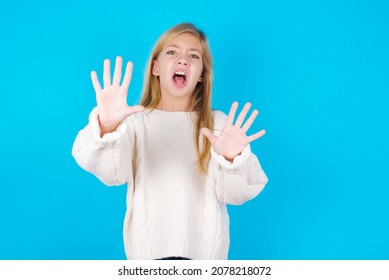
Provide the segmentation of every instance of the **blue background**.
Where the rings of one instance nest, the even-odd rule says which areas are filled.
[[[268,185],[259,197],[239,207],[229,207],[231,222],[230,259],[389,259],[389,197],[388,162],[389,48],[389,5],[387,1],[303,1],[178,1],[70,1],[17,1],[0,4],[1,153],[0,172],[0,259],[125,259],[122,237],[126,187],[106,187],[92,175],[78,167],[70,154],[75,135],[87,122],[89,112],[96,104],[89,71],[96,69],[101,77],[103,60],[118,55],[133,61],[135,66],[128,100],[131,105],[139,100],[145,64],[154,42],[160,34],[173,25],[185,21],[193,22],[206,32],[210,41],[214,62],[214,76],[213,107],[227,112],[234,99],[240,102],[251,101],[261,112],[251,132],[266,128],[267,135],[252,144],[252,149],[258,156],[269,179]]]

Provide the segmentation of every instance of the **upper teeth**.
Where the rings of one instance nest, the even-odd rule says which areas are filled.
[[[175,74],[178,75],[185,75],[185,73],[181,71],[176,71]]]

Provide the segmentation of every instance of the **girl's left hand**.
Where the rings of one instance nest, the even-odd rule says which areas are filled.
[[[202,128],[201,131],[209,140],[211,143],[215,152],[225,157],[228,161],[232,162],[235,157],[241,153],[247,144],[261,137],[266,133],[264,129],[250,136],[245,135],[251,126],[258,114],[258,110],[254,110],[250,116],[244,124],[243,123],[246,116],[251,106],[251,103],[246,103],[234,124],[233,123],[238,105],[238,103],[234,102],[231,107],[230,111],[228,115],[226,124],[220,136],[216,136],[207,128]]]

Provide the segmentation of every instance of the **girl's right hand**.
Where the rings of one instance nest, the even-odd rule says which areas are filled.
[[[113,81],[111,81],[110,68],[110,59],[104,59],[104,69],[103,76],[104,88],[102,89],[95,71],[90,72],[94,89],[96,93],[96,97],[101,134],[101,138],[106,133],[114,131],[119,124],[127,117],[137,112],[143,111],[144,107],[140,105],[128,106],[127,99],[128,90],[131,80],[133,66],[132,62],[128,62],[126,68],[122,84],[120,86],[120,82],[122,73],[122,59],[119,55],[116,59]]]

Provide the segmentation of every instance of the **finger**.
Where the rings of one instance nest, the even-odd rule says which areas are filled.
[[[245,133],[249,130],[252,124],[258,115],[258,110],[254,110],[243,126],[242,129],[244,132]]]
[[[238,102],[233,102],[233,103],[231,107],[228,115],[226,124],[229,125],[233,125],[233,119],[234,121],[236,111],[238,106]]]
[[[242,124],[251,106],[251,103],[246,103],[238,117],[235,123],[236,126],[241,127]]]
[[[129,86],[131,81],[133,67],[133,63],[132,62],[128,62],[126,68],[126,70],[123,81],[122,86],[124,89],[128,89]]]
[[[100,84],[98,80],[97,73],[94,71],[92,71],[91,74],[91,78],[94,89],[96,93],[96,94],[100,94],[102,89],[101,88]]]
[[[126,115],[129,116],[135,113],[143,111],[145,108],[141,105],[137,105],[135,106],[131,106],[133,107],[128,106],[127,108]]]
[[[118,56],[117,55],[116,60],[114,72],[113,81],[113,85],[120,85],[121,74],[122,70],[122,57]]]
[[[264,130],[262,130],[248,137],[248,139],[249,143],[256,140],[264,135],[265,135],[266,131]]]
[[[104,88],[111,85],[110,67],[110,61],[109,59],[105,59],[104,62],[104,69],[103,76]]]
[[[202,128],[201,131],[208,139],[211,143],[212,145],[215,142],[217,137],[207,128]]]

